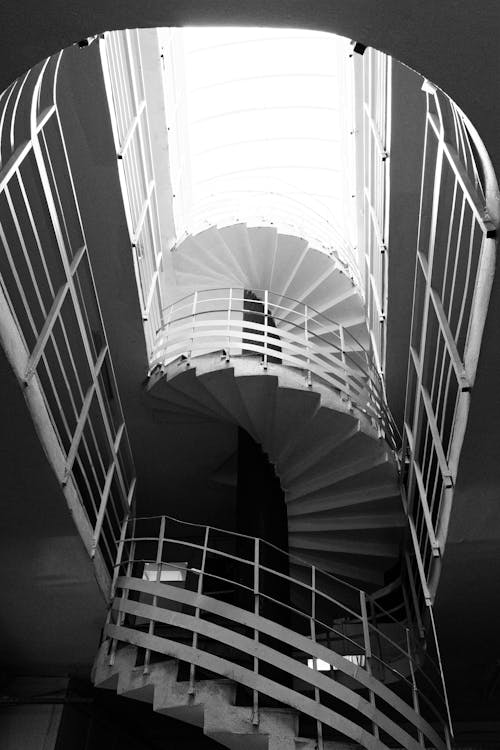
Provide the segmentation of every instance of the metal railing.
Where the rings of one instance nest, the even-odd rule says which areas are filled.
[[[163,322],[163,296],[162,285],[163,259],[162,234],[158,203],[158,190],[153,159],[148,108],[143,68],[141,44],[141,30],[128,30],[109,32],[99,41],[102,64],[117,158],[118,171],[131,245],[132,254],[147,346],[149,355],[154,339],[154,332]]]
[[[206,679],[207,674],[227,674],[249,689],[248,698],[253,706],[254,723],[258,724],[262,695],[299,708],[302,713],[315,721],[316,738],[320,745],[331,729],[337,729],[368,747],[385,747],[386,742],[407,748],[432,747],[443,749],[447,741],[446,706],[440,669],[415,641],[410,621],[400,622],[382,608],[377,598],[262,540],[216,528],[182,522],[168,516],[130,518],[122,527],[113,583],[114,596],[104,634],[111,640],[109,659],[111,665],[120,643],[133,643],[141,647],[141,666],[147,674],[153,661],[170,656],[185,661],[191,692],[196,690],[196,679]],[[332,710],[332,700],[344,704],[345,716]],[[325,672],[318,669],[319,660],[330,668]]]
[[[392,61],[390,57],[372,48],[367,48],[360,61],[362,84],[362,91],[359,117],[362,134],[363,185],[360,200],[363,218],[362,236],[363,240],[363,273],[368,327],[372,338],[372,344],[381,368],[385,367],[387,299],[388,290],[387,277],[388,266],[387,261],[389,226],[390,165],[389,156],[391,133],[391,77]]]
[[[115,538],[133,498],[135,485],[134,468],[105,332],[94,285],[87,246],[74,187],[57,100],[58,72],[63,52],[35,67],[11,85],[0,97],[0,300],[2,309],[0,333],[5,350],[20,381],[24,383],[25,393],[46,450],[71,505],[75,496],[90,526],[90,540],[86,525],[83,537],[92,556],[98,549],[108,566],[112,567],[116,555]]]
[[[403,442],[403,460],[406,464],[404,483],[407,511],[415,554],[414,563],[415,571],[422,584],[423,597],[428,605],[432,602],[439,578],[441,554],[444,548],[457,471],[490,291],[496,252],[496,226],[493,219],[499,216],[498,191],[493,170],[477,133],[457,106],[444,94],[426,81],[427,110],[416,267]]]
[[[308,386],[320,383],[339,394],[348,408],[356,409],[366,415],[376,430],[381,431],[392,448],[398,444],[398,433],[386,404],[381,379],[372,357],[346,328],[298,301],[266,290],[253,290],[254,300],[249,299],[244,289],[202,289],[170,305],[164,312],[166,324],[158,331],[149,369],[165,365],[182,356],[188,365],[192,358],[214,352],[223,352],[227,361],[237,356],[261,356],[264,370],[280,364],[302,373]]]

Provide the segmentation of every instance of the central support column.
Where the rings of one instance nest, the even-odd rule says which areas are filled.
[[[238,469],[237,492],[237,528],[238,532],[263,539],[286,551],[288,547],[287,516],[284,495],[274,469],[262,449],[244,429],[238,428]]]
[[[259,547],[259,564],[276,573],[272,573],[259,569],[259,614],[286,627],[290,627],[290,611],[279,603],[290,603],[290,588],[288,580],[276,574],[289,575],[288,548],[288,528],[286,507],[282,488],[273,468],[262,448],[247,432],[240,428],[238,432],[237,526],[238,532],[250,535],[275,545],[279,550],[261,543]],[[263,676],[286,684],[287,680],[286,676],[268,665],[260,664],[259,671]],[[253,587],[253,570],[248,568],[249,579],[241,582],[248,586]]]

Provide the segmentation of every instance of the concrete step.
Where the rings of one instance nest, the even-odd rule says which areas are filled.
[[[236,258],[239,266],[245,275],[246,283],[247,288],[252,288],[256,289],[261,288],[260,283],[259,272],[254,258],[248,229],[245,223],[240,223],[225,227],[219,228],[219,234],[227,246],[231,248],[232,253]]]
[[[318,514],[326,518],[329,512],[335,517],[339,509],[354,508],[359,507],[359,512],[365,513],[367,508],[374,506],[380,506],[380,510],[389,507],[394,511],[402,505],[397,485],[394,481],[390,483],[382,477],[378,476],[376,470],[356,478],[355,486],[338,488],[333,493],[330,488],[321,490],[296,498],[287,498],[287,511],[289,518],[296,517],[309,517]],[[377,467],[380,473],[382,467]]]
[[[228,267],[220,256],[214,249],[214,237],[218,233],[213,229],[207,229],[195,236],[189,236],[173,251],[172,260],[178,282],[181,276],[197,274],[213,280],[212,286],[237,286],[241,283],[234,268]]]
[[[366,588],[372,590],[383,585],[385,572],[395,561],[391,558],[367,558],[354,554],[336,553],[305,549],[289,546],[289,554],[294,556],[293,563],[297,566],[303,565],[308,566],[315,565],[328,572],[341,577],[349,582],[353,582],[357,585],[362,585]]]
[[[155,410],[159,410],[164,409],[174,413],[192,415],[204,415],[213,418],[220,418],[219,412],[209,407],[208,404],[203,404],[186,393],[183,389],[179,388],[177,381],[177,377],[182,378],[190,371],[185,371],[181,362],[178,372],[178,376],[170,379],[164,378],[158,381],[154,388],[150,389],[148,400]]]
[[[359,529],[354,535],[351,529],[341,531],[334,528],[332,533],[321,530],[315,531],[290,531],[288,536],[289,548],[322,552],[335,552],[370,558],[376,557],[389,558],[397,558],[399,551],[398,540],[391,537],[387,532],[384,538],[378,535],[376,540],[372,538],[362,539]]]
[[[231,414],[235,423],[241,425],[255,440],[259,440],[253,423],[247,411],[235,378],[233,368],[226,368],[215,372],[208,372],[200,375],[200,379],[206,389],[219,404],[224,405],[225,410]]]
[[[321,400],[320,394],[311,390],[303,390],[279,387],[276,395],[275,416],[270,454],[274,456],[277,466],[283,460],[283,456],[296,445],[302,441],[301,432],[314,416],[319,408]]]
[[[257,376],[238,376],[235,380],[247,414],[248,414],[259,442],[267,454],[272,448],[272,444],[276,405],[276,394],[278,386],[278,378],[274,376]]]
[[[280,473],[286,481],[290,481],[305,471],[358,432],[360,428],[359,421],[350,414],[337,412],[322,406],[318,408],[312,419],[302,426],[300,443],[291,446],[281,454],[279,464]]]
[[[344,483],[352,479],[358,482],[361,475],[369,474],[372,470],[382,466],[388,466],[388,473],[393,467],[392,462],[390,461],[388,453],[384,450],[378,451],[374,449],[366,456],[357,457],[353,460],[340,466],[325,470],[321,475],[316,475],[303,479],[301,478],[287,489],[286,487],[286,498],[287,502],[323,489],[332,487],[337,484]]]
[[[217,416],[220,420],[232,422],[233,418],[230,412],[216,399],[212,395],[209,390],[205,387],[204,383],[197,375],[195,367],[192,367],[168,381],[168,385],[174,390],[194,403],[200,411],[208,411]]]
[[[303,302],[306,295],[311,293],[316,285],[318,280],[333,273],[337,267],[335,260],[326,254],[321,252],[310,249],[303,258],[299,267],[295,269],[294,277],[289,284],[285,295],[298,301]],[[331,289],[332,297],[335,297],[335,288],[333,283]],[[315,279],[312,283],[311,279]]]
[[[371,456],[375,461],[385,448],[385,442],[374,440],[373,436],[362,432],[358,427],[359,423],[355,420],[353,429],[339,437],[338,441],[333,442],[331,450],[327,451],[318,450],[316,460],[311,460],[309,464],[305,466],[299,464],[294,466],[294,470],[287,472],[283,471],[283,483],[289,486],[292,481],[299,484],[315,479],[319,479],[324,476],[330,476],[332,469],[339,470],[345,466],[349,466],[355,461],[363,459],[368,460]]]
[[[209,259],[210,265],[214,271],[223,277],[228,279],[232,278],[237,280],[237,285],[245,286],[246,280],[246,275],[244,267],[240,264],[240,259],[237,253],[231,251],[231,247],[225,241],[220,231],[214,227],[210,227],[196,235],[196,241],[203,249],[205,257]]]
[[[118,695],[149,704],[157,712],[201,728],[205,734],[226,747],[236,750],[296,750],[296,738],[298,731],[298,713],[292,708],[260,708],[257,722],[252,708],[247,706],[235,706],[237,684],[228,679],[210,680],[196,680],[192,691],[189,681],[178,681],[178,661],[170,660],[150,664],[146,671],[143,666],[135,666],[138,648],[130,646],[117,649],[113,665],[109,665],[110,642],[106,641],[101,645],[93,670],[93,680],[96,687],[116,690]]]
[[[406,523],[400,512],[387,513],[381,503],[380,512],[364,513],[353,513],[346,515],[335,513],[297,516],[289,518],[288,527],[290,532],[297,533],[333,532],[372,529],[402,528]]]
[[[248,230],[251,246],[251,250],[255,265],[258,270],[259,289],[263,290],[270,289],[270,283],[274,266],[275,259],[278,242],[278,233],[276,229],[272,227],[255,227]]]
[[[295,236],[279,234],[278,239],[277,249],[273,271],[270,284],[270,289],[274,290],[280,290],[280,294],[286,294],[289,284],[308,249],[308,244],[306,240]]]

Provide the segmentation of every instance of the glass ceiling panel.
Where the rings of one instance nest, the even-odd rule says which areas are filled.
[[[225,225],[239,220],[254,224],[273,224],[283,231],[294,231],[325,251],[337,250],[354,270],[355,223],[353,194],[355,178],[353,132],[352,74],[349,41],[331,34],[287,29],[233,28],[161,29],[160,40],[164,54],[170,151],[177,236],[198,231],[210,224]]]

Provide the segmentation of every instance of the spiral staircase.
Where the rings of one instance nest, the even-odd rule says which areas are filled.
[[[440,691],[436,681],[438,674],[408,630],[378,603],[376,598],[313,567],[302,568],[307,574],[299,578],[293,575],[293,557],[280,552],[279,570],[270,569],[271,559],[276,563],[278,550],[263,540],[163,517],[133,517],[124,525],[115,572],[114,594],[102,644],[94,668],[94,683],[129,698],[150,703],[157,712],[198,726],[222,746],[242,750],[257,748],[283,750],[359,747],[380,750],[391,747],[445,749],[439,718]],[[185,571],[173,584],[167,573]],[[187,561],[181,566],[174,559]]]
[[[384,576],[398,558],[403,520],[395,460],[391,447],[396,439],[384,404],[383,387],[370,355],[362,298],[348,267],[333,254],[312,248],[304,239],[279,233],[274,227],[249,227],[239,223],[219,229],[212,227],[180,243],[172,256],[177,285],[170,290],[172,302],[165,312],[165,325],[158,335],[148,387],[149,400],[156,414],[168,421],[222,420],[241,426],[260,444],[274,466],[286,496],[290,550],[307,563],[315,564],[373,590],[384,585]]]
[[[304,239],[280,233],[273,227],[250,227],[239,223],[221,228],[211,227],[182,241],[170,256],[175,277],[151,358],[146,399],[157,420],[169,423],[228,422],[245,430],[267,455],[283,488],[288,524],[288,553],[256,538],[161,517],[131,518],[123,526],[115,569],[112,604],[94,671],[94,684],[151,704],[156,711],[201,727],[206,735],[234,750],[319,750],[359,746],[375,750],[393,747],[445,749],[447,736],[440,715],[440,677],[414,634],[410,614],[385,610],[384,593],[400,555],[404,523],[397,478],[396,433],[385,403],[383,384],[371,355],[358,279],[335,254],[312,248]],[[212,482],[230,486],[236,484],[235,456],[229,456],[222,466],[213,467]]]

